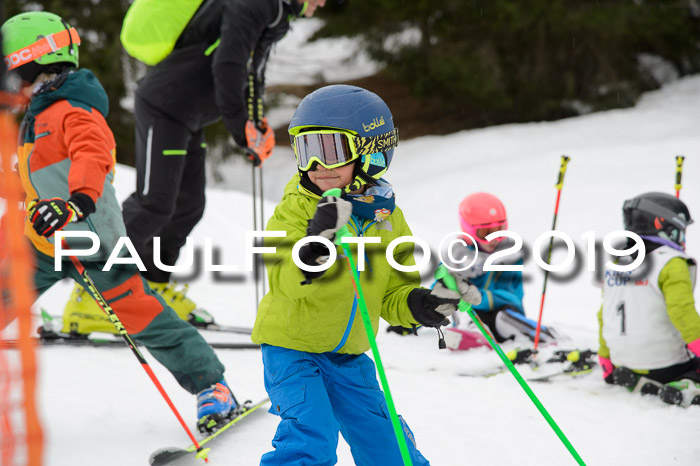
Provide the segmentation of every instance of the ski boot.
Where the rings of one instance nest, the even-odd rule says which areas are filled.
[[[159,283],[146,280],[151,289],[160,295],[163,299],[176,313],[180,318],[199,328],[204,328],[209,325],[214,324],[214,320],[212,315],[206,311],[197,307],[194,301],[186,296],[189,287],[186,283],[180,290],[176,289],[177,283],[173,282]]]
[[[114,325],[88,292],[80,285],[76,283],[69,299],[64,308],[63,317],[62,332],[71,334],[75,336],[80,335],[87,335],[94,332],[99,332],[117,334],[117,330]]]
[[[549,363],[560,363],[569,362],[568,366],[564,370],[564,372],[576,375],[588,373],[598,364],[594,359],[597,353],[589,349],[585,350],[572,350],[574,351],[563,350],[555,351],[551,357],[546,361]]]
[[[94,332],[99,332],[116,334],[117,330],[104,312],[90,295],[80,284],[76,283],[70,297],[64,309],[62,332],[74,335],[87,335]],[[189,286],[185,285],[181,290],[176,290],[176,283],[158,283],[147,281],[153,290],[159,294],[169,306],[173,308],[180,318],[199,328],[203,328],[214,323],[214,319],[207,311],[197,308],[195,303],[185,295]]]
[[[223,380],[201,391],[197,395],[197,413],[198,421],[197,425],[199,432],[207,434],[215,432],[222,426],[239,415],[241,411],[235,398],[229,388],[225,380]]]
[[[516,349],[509,351],[505,353],[506,357],[514,364],[529,364],[534,367],[536,364],[534,358],[539,351],[532,349],[525,349],[521,350],[516,348]]]
[[[681,379],[681,380],[671,382],[662,386],[659,390],[658,394],[662,401],[668,404],[686,407],[693,405],[700,405],[700,383],[694,381],[689,379]]]
[[[627,388],[630,392],[637,393],[644,395],[658,395],[659,391],[663,384],[659,382],[647,378],[635,372],[628,368],[620,366],[614,369],[613,374],[613,380],[615,385],[619,385]]]

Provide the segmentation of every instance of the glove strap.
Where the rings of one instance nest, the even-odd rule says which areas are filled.
[[[88,216],[96,211],[96,207],[94,202],[91,197],[84,193],[80,192],[76,192],[68,199],[67,203],[71,209],[75,212],[76,216],[75,221],[82,221]]]

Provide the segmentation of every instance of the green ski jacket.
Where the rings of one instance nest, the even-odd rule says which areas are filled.
[[[276,247],[276,253],[267,253],[263,256],[267,267],[270,290],[261,301],[252,336],[254,342],[314,353],[335,352],[346,354],[362,354],[370,348],[357,301],[351,276],[340,246],[336,246],[338,257],[324,275],[313,280],[311,284],[301,285],[305,278],[302,271],[292,261],[292,248],[296,242],[306,236],[307,223],[314,215],[319,197],[300,186],[298,173],[288,183],[281,201],[267,225],[266,231],[286,231],[286,238],[265,238],[264,247]],[[399,272],[390,265],[385,256],[388,244],[398,237],[412,235],[400,209],[396,207],[389,217],[380,222],[358,219],[354,215],[348,225],[354,236],[379,237],[382,243],[365,245],[364,271],[360,271],[360,279],[375,334],[381,317],[391,324],[409,327],[418,324],[411,314],[407,302],[409,292],[420,285],[419,272]],[[399,264],[406,266],[415,265],[413,242],[400,243],[393,251],[393,258]],[[353,258],[358,267],[362,259],[357,256],[358,246],[352,244]]]

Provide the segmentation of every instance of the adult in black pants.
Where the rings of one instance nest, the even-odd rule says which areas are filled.
[[[127,232],[147,270],[142,273],[161,293],[167,286],[171,274],[155,267],[153,256],[153,237],[161,238],[161,260],[166,265],[174,265],[187,236],[202,217],[205,203],[205,145],[202,134],[203,128],[221,118],[236,144],[243,148],[252,148],[250,135],[246,136],[246,123],[251,120],[258,135],[273,137],[262,115],[262,102],[265,68],[272,45],[287,34],[290,18],[313,15],[317,7],[325,5],[325,0],[206,0],[194,16],[178,41],[174,51],[165,59],[149,71],[137,88],[135,103],[137,182],[136,191],[122,205]],[[267,151],[256,154],[262,159],[269,155]]]

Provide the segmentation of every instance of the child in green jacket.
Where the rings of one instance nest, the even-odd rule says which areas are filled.
[[[383,394],[376,379],[375,365],[365,353],[369,348],[351,278],[342,260],[337,260],[325,271],[303,271],[293,260],[294,253],[307,266],[325,265],[331,252],[323,243],[311,242],[294,249],[295,243],[307,236],[320,236],[332,242],[337,231],[346,223],[354,236],[374,237],[379,243],[365,245],[366,253],[358,255],[356,246],[352,256],[365,265],[360,279],[375,334],[381,317],[392,325],[438,327],[455,309],[460,296],[439,283],[431,290],[421,288],[418,272],[400,272],[392,268],[384,256],[388,245],[395,238],[412,235],[401,211],[396,205],[392,186],[381,178],[389,167],[399,137],[389,109],[378,95],[354,86],[335,85],[322,88],[305,97],[298,107],[289,127],[299,171],[288,184],[282,198],[267,226],[267,231],[284,231],[284,240],[265,242],[278,248],[267,260],[270,291],[262,300],[253,332],[253,341],[262,344],[265,384],[272,402],[271,412],[282,417],[272,444],[276,448],[262,457],[261,464],[329,465],[337,462],[336,451],[339,431],[351,447],[353,457],[357,465],[381,464],[386,466],[403,464]],[[409,241],[393,249],[393,260],[404,266],[414,265],[413,246]],[[413,465],[429,464],[417,449],[412,432],[402,418],[403,427]],[[342,197],[322,196],[330,188],[342,188]],[[460,281],[460,292],[467,294],[470,286]]]
[[[662,400],[671,404],[700,404],[700,320],[693,297],[696,274],[696,262],[685,253],[685,229],[692,221],[687,206],[669,193],[644,193],[624,203],[623,210],[625,229],[640,235],[645,251],[644,263],[639,271],[621,272],[606,268],[603,286],[603,304],[598,314],[600,329],[599,358],[606,382],[626,386],[631,390],[660,395]]]

